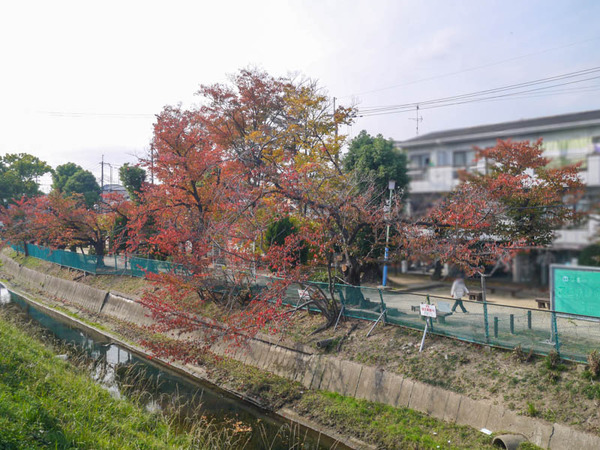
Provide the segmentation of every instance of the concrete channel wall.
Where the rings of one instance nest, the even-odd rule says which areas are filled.
[[[353,397],[386,404],[396,407],[406,407],[445,421],[473,427],[477,429],[486,428],[495,432],[501,431],[523,435],[531,442],[541,447],[553,449],[600,449],[600,437],[575,430],[565,425],[555,424],[524,416],[484,400],[474,400],[462,395],[416,381],[376,368],[326,355],[310,354],[259,340],[251,340],[247,348],[230,351],[224,343],[218,341],[213,347],[214,352],[298,382],[308,388],[326,390]],[[90,312],[144,325],[152,323],[148,311],[139,303],[122,295],[98,289],[75,282],[61,279],[40,273],[22,266],[2,254],[1,259],[5,272],[36,289],[44,290],[51,295]]]

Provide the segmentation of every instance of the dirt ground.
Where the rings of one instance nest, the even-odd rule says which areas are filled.
[[[535,298],[548,298],[548,289],[534,287],[523,285],[515,285],[507,281],[493,280],[487,282],[486,300],[491,303],[495,303],[501,305],[514,306],[528,308],[538,308]],[[433,284],[428,275],[406,274],[390,275],[391,287],[399,289],[408,289],[429,284]],[[412,291],[416,293],[427,294],[445,297],[450,297],[450,291],[453,279],[442,280],[443,286],[427,288]],[[481,285],[479,279],[468,279],[464,281],[470,291],[481,291]],[[506,286],[521,288],[514,296],[507,292],[497,291],[492,293],[490,288]]]

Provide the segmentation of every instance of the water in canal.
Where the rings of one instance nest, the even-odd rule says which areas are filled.
[[[183,427],[200,414],[210,421],[227,426],[238,423],[238,428],[252,429],[251,437],[245,449],[270,448],[274,450],[348,448],[314,431],[289,422],[228,394],[211,385],[180,376],[165,368],[111,342],[101,334],[84,331],[75,327],[65,319],[49,315],[13,292],[8,291],[0,283],[0,308],[7,309],[26,320],[34,322],[53,338],[74,347],[93,361],[90,372],[92,377],[116,397],[129,395],[134,392],[137,399],[141,399],[148,410],[166,410],[176,404],[178,422]],[[134,379],[135,387],[130,386]]]

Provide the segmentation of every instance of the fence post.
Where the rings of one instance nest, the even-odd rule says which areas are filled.
[[[383,294],[381,289],[378,289],[380,298],[380,307],[383,314],[383,323],[386,324],[387,322],[387,308],[383,299]]]
[[[428,319],[427,317],[425,318],[426,324],[429,319],[430,326],[429,324],[429,327],[432,332],[433,332],[434,328],[433,323],[433,319],[431,318]],[[426,300],[428,305],[431,304],[429,294],[426,295]]]
[[[485,275],[480,272],[481,281],[482,297],[483,305],[484,323],[484,327],[485,339],[486,343],[489,343],[490,336],[489,335],[489,325],[488,314],[486,294],[486,286]]]
[[[528,310],[527,313],[527,323],[528,329],[532,329],[532,314],[531,310]]]
[[[494,317],[494,337],[497,338],[498,338],[498,325],[499,321],[498,317]]]
[[[552,332],[556,351],[560,356],[560,342],[558,334],[557,323],[556,313],[554,311],[551,313],[552,323]]]
[[[510,314],[510,332],[511,334],[515,334],[514,327],[514,314]]]

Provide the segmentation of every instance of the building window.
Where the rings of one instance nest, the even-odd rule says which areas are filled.
[[[600,153],[600,136],[594,136],[596,137],[592,137],[592,139],[593,149],[595,153]]]
[[[471,151],[458,151],[453,153],[453,167],[468,167],[473,165],[475,157],[475,151],[469,150]]]
[[[416,154],[418,155],[414,155],[410,156],[410,166],[413,168],[425,168],[429,166],[430,164],[430,155],[428,154]]]

